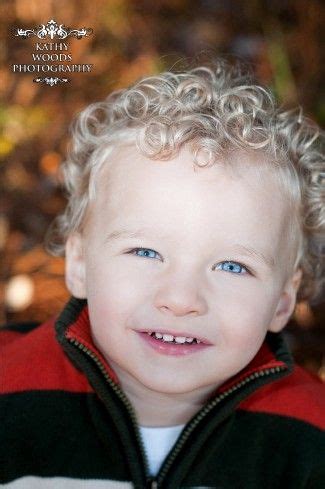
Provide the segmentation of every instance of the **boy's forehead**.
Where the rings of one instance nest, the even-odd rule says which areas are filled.
[[[162,160],[158,159],[151,159],[141,154],[133,144],[128,146],[117,146],[105,162],[95,178],[98,197],[111,204],[124,197],[129,197],[136,193],[143,195],[151,189],[159,192],[158,198],[164,194],[168,195],[169,191],[173,191],[174,197],[185,191],[194,192],[202,184],[213,189],[222,186],[226,187],[237,181],[245,184],[250,192],[265,193],[276,193],[278,199],[283,197],[284,193],[280,190],[280,183],[273,165],[269,160],[268,156],[261,152],[251,152],[235,151],[217,158],[214,164],[207,166],[195,165],[193,152],[186,145],[172,158]],[[177,187],[176,191],[173,187]]]
[[[158,218],[162,226],[170,226],[170,220],[174,223],[185,218],[188,225],[194,224],[199,220],[207,225],[217,218],[222,222],[222,218],[248,220],[248,226],[256,225],[259,218],[269,225],[275,219],[282,222],[282,214],[287,214],[284,200],[278,182],[262,154],[251,155],[238,152],[220,159],[211,167],[199,167],[193,164],[194,156],[186,147],[174,158],[167,160],[152,160],[143,156],[134,147],[123,147],[115,149],[98,179],[98,187],[97,212],[104,212],[106,222],[123,219],[129,221],[135,216],[142,220]]]
[[[171,178],[192,177],[197,180],[200,179],[209,181],[213,180],[214,175],[219,178],[224,175],[232,179],[243,178],[247,177],[252,184],[255,180],[261,183],[264,176],[271,184],[276,182],[276,172],[270,158],[266,154],[261,151],[245,151],[241,150],[233,151],[215,158],[215,163],[210,165],[201,165],[199,156],[199,164],[195,164],[193,153],[188,145],[183,146],[174,157],[166,159],[154,158],[150,158],[140,153],[134,144],[116,146],[102,166],[97,177],[97,184],[99,188],[105,188],[106,184],[120,183],[124,181],[125,185],[133,183],[130,177],[135,181],[134,175],[132,171],[137,175],[142,172],[141,178],[144,178],[147,174],[155,172],[157,179],[157,184],[162,183],[161,178],[168,173]]]

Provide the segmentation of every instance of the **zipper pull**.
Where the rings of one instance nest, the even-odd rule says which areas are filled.
[[[148,489],[158,489],[158,483],[157,481],[153,479],[149,479],[147,485]]]

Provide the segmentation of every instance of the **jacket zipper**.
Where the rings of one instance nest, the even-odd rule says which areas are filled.
[[[149,466],[148,459],[142,438],[139,430],[137,418],[131,403],[123,392],[118,386],[110,377],[104,365],[98,357],[93,352],[80,342],[73,338],[68,338],[69,341],[89,356],[97,365],[107,381],[126,407],[130,415],[133,424],[135,428],[136,437],[142,452],[145,466],[146,479],[150,482],[150,489],[158,489],[170,467],[181,450],[187,439],[193,430],[201,421],[216,405],[241,387],[258,378],[274,374],[286,369],[286,366],[279,366],[266,369],[254,373],[248,376],[227,390],[216,397],[201,410],[181,435],[174,448],[167,458],[165,463],[155,479],[150,478],[149,471]]]
[[[125,405],[130,415],[133,424],[135,428],[136,436],[138,442],[141,448],[143,456],[145,467],[146,479],[149,480],[149,465],[147,456],[143,441],[139,431],[137,419],[136,415],[132,406],[128,399],[123,392],[118,386],[110,377],[104,365],[98,357],[90,350],[84,345],[77,340],[73,338],[68,338],[70,342],[76,346],[90,357],[97,365],[107,381],[115,392]]]

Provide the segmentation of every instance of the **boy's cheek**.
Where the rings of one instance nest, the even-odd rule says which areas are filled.
[[[228,316],[233,316],[238,319],[239,318],[244,322],[248,321],[253,317],[257,317],[261,316],[262,320],[272,317],[272,312],[276,307],[278,292],[271,287],[267,287],[256,281],[253,287],[245,282],[239,286],[237,284],[232,287],[219,287],[214,297],[214,301],[217,308]]]
[[[241,297],[245,300],[228,300],[225,296],[222,301],[215,305],[214,313],[217,319],[216,323],[221,329],[221,333],[225,341],[238,346],[238,347],[246,345],[248,347],[260,342],[264,339],[265,335],[268,330],[276,309],[276,299],[263,294],[258,295],[252,295],[248,297]]]
[[[89,274],[87,278],[87,295],[89,308],[96,310],[96,315],[98,318],[103,317],[117,319],[117,316],[125,318],[127,317],[144,303],[149,302],[150,289],[145,282],[141,281],[138,276],[137,281],[131,280],[128,274],[114,273],[114,269],[113,271]]]
[[[243,318],[239,315],[233,315],[227,318],[219,319],[219,328],[216,324],[216,333],[217,343],[220,341],[226,347],[230,347],[236,351],[249,350],[255,350],[264,340],[268,327],[268,322],[266,317],[262,318],[262,316],[250,314]]]
[[[109,287],[111,292],[114,294],[119,290],[119,293],[129,295],[131,291],[137,295],[148,296],[150,291],[153,292],[161,287],[161,280],[156,262],[152,263],[148,259],[129,256],[121,256],[109,260],[103,263],[98,263],[92,274],[93,280],[98,281],[105,284],[106,288]]]

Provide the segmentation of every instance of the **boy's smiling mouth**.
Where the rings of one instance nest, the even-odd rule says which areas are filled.
[[[179,336],[172,336],[174,335],[164,333],[164,334],[157,332],[152,332],[154,333],[147,332],[147,334],[156,338],[156,339],[171,343],[172,342],[178,344],[182,344],[187,343],[191,344],[194,343],[198,344],[202,342],[199,339],[191,337]]]
[[[183,343],[192,344],[199,344],[201,343],[207,345],[212,345],[205,337],[195,336],[189,333],[185,332],[179,333],[168,330],[140,330],[139,333],[145,333],[158,340],[170,343],[179,344],[185,344]]]
[[[185,355],[199,351],[213,345],[203,337],[196,337],[187,333],[178,333],[176,334],[169,331],[159,331],[143,330],[141,331],[137,331],[142,339],[146,342],[146,344],[155,350],[159,353],[167,355]]]

